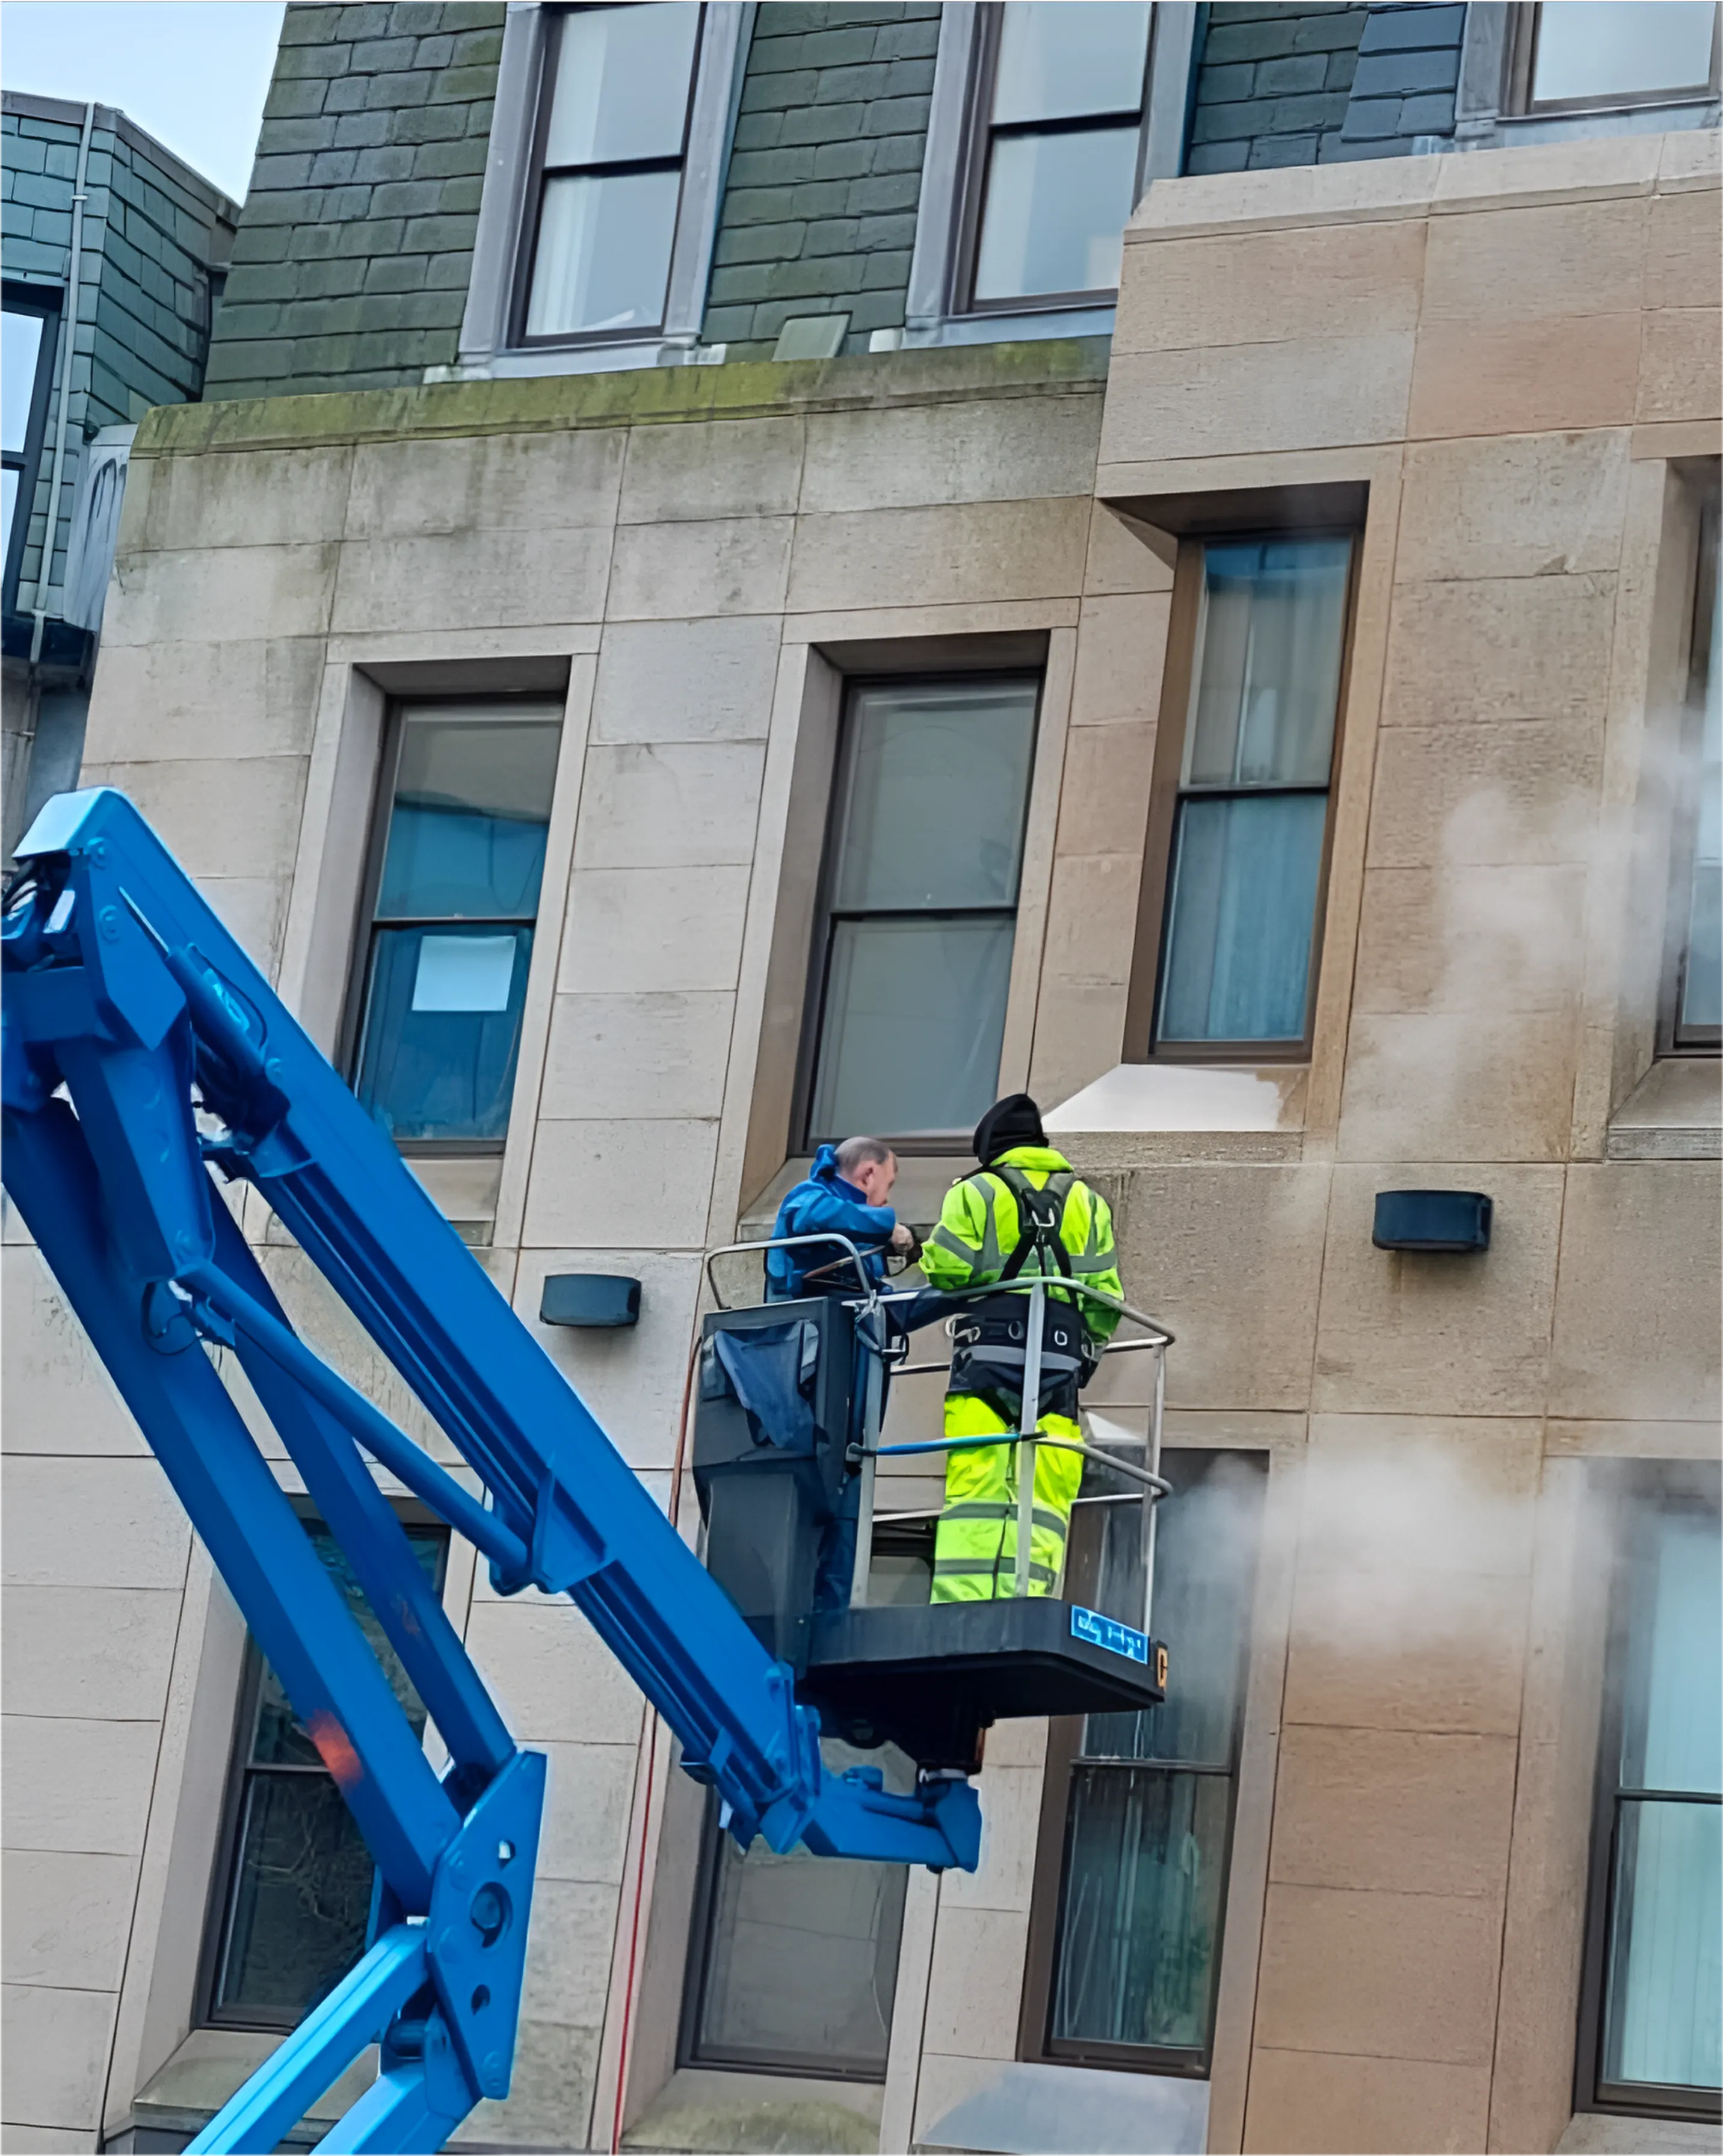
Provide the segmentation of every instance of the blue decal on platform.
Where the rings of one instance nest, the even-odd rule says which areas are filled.
[[[1085,1608],[1074,1605],[1071,1610],[1071,1630],[1073,1636],[1146,1666],[1149,1661],[1149,1640],[1147,1635],[1118,1620]]]

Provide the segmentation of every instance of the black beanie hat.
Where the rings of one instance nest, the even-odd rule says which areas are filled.
[[[984,1168],[1002,1153],[1020,1144],[1045,1145],[1045,1136],[1038,1105],[1028,1094],[1020,1092],[1003,1098],[987,1111],[976,1127],[972,1142],[973,1152]]]

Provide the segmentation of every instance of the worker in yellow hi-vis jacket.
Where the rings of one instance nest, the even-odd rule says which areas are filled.
[[[999,1435],[1007,1442],[966,1447],[947,1455],[945,1506],[936,1531],[933,1601],[1003,1599],[1014,1592],[1018,1491],[1017,1447],[1008,1438],[1021,1424],[1023,1350],[1029,1291],[1011,1284],[1022,1274],[1064,1275],[1122,1300],[1110,1208],[1047,1143],[1036,1102],[1021,1092],[997,1101],[977,1125],[972,1144],[981,1170],[953,1184],[920,1257],[930,1285],[945,1290],[998,1283],[1001,1293],[971,1300],[959,1320],[943,1423],[946,1438]],[[1053,1436],[1078,1439],[1078,1390],[1117,1322],[1117,1312],[1054,1286],[1047,1291],[1038,1429]],[[1052,1594],[1063,1566],[1069,1512],[1081,1480],[1081,1455],[1040,1445],[1035,1454],[1029,1577],[1031,1594]]]

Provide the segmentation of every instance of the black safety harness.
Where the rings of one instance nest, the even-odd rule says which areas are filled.
[[[994,1292],[967,1307],[952,1322],[954,1345],[949,1390],[982,1399],[1012,1427],[1021,1427],[1030,1303],[1024,1291]],[[1016,1167],[993,1164],[983,1172],[1003,1183],[1018,1205],[1019,1239],[1000,1274],[1002,1291],[1026,1269],[1033,1255],[1035,1272],[1074,1276],[1060,1232],[1064,1210],[1076,1178],[1071,1171],[1055,1171],[1039,1189]],[[1080,1312],[1074,1303],[1050,1295],[1044,1299],[1038,1419],[1049,1412],[1076,1419],[1079,1390],[1095,1368],[1094,1350]]]

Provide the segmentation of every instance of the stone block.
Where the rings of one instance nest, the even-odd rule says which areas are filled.
[[[636,1774],[637,1754],[633,1743],[549,1743],[544,1746],[547,1758],[546,1797],[538,1853],[537,1877],[618,1886],[623,1881],[630,1809]]]
[[[573,429],[563,432],[526,434],[475,434],[439,440],[418,439],[360,444],[355,450],[346,537],[351,541],[397,536],[457,536],[476,531],[608,527],[614,518],[626,442],[622,429]]]
[[[1449,1008],[1435,1012],[1354,1012],[1349,1038],[1338,1147],[1341,1159],[1381,1162],[1439,1159],[1449,1163],[1555,1162],[1567,1158],[1571,1132],[1578,1034],[1573,1010],[1507,1014]]]
[[[83,1454],[126,1458],[146,1454],[146,1442],[36,1249],[14,1243],[0,1255],[0,1276],[4,1288],[4,1332],[9,1345],[0,1363],[0,1432],[8,1454],[57,1455]]]
[[[196,646],[146,644],[106,648],[93,696],[85,753],[89,763],[154,759],[303,756],[310,752],[323,666],[322,639],[306,638],[272,642],[228,642]]]
[[[605,1249],[641,1245],[696,1251],[705,1246],[717,1132],[715,1122],[544,1121],[538,1126],[524,1239],[534,1246]]]
[[[515,2051],[513,2092],[506,2102],[482,2102],[465,2121],[465,2130],[501,2147],[547,2148],[568,2137],[570,2119],[584,2122],[591,2117],[601,2030],[522,2017]]]
[[[103,645],[243,640],[321,635],[328,628],[339,549],[332,542],[290,546],[251,546],[132,554],[125,561],[110,588],[104,619]]]
[[[132,1919],[138,1869],[131,1857],[79,1853],[8,1851],[3,1860],[3,1894],[0,1894],[5,1982],[85,1992],[119,1991]]]
[[[1312,2156],[1435,2156],[1435,2152],[1469,2152],[1486,2145],[1490,2080],[1489,2066],[1449,2066],[1422,2060],[1346,2056],[1331,2051],[1295,2051],[1257,2044],[1253,2051],[1244,2147],[1247,2152],[1276,2152],[1276,2156],[1312,2151]]]
[[[180,1591],[192,1541],[189,1522],[155,1457],[56,1456],[13,1453],[5,1461],[4,1577],[8,1586]]]
[[[1295,339],[1413,331],[1418,325],[1426,221],[1403,219],[1218,238],[1160,240],[1150,259],[1151,274],[1124,281],[1115,341],[1115,352],[1162,352],[1279,342]]]
[[[595,2029],[602,2025],[610,1973],[610,1955],[616,1925],[618,1889],[613,1886],[540,1877],[535,1887],[523,1993],[522,2015],[542,2023]]]
[[[1120,1059],[1127,990],[1123,983],[1079,983],[1045,978],[1038,1000],[1029,1088],[1044,1108],[1054,1106],[1115,1066]]]
[[[735,997],[726,991],[562,994],[554,1004],[540,1113],[546,1116],[715,1118],[721,1112],[735,1011]]]
[[[8,1984],[3,1989],[3,2042],[8,2058],[6,2105],[8,2113],[38,2128],[92,2134],[98,2129],[118,2000],[112,1993]],[[6,2133],[9,2148],[23,2147],[9,2127]],[[63,2138],[52,2144],[64,2149],[75,2144]]]
[[[784,606],[794,521],[788,516],[625,526],[617,531],[606,612],[611,619],[658,619],[726,614],[777,613]]]
[[[1156,734],[1153,721],[1139,720],[1074,727],[1068,738],[1055,846],[1059,854],[1140,855],[1145,842]]]
[[[1418,437],[1536,434],[1623,425],[1633,417],[1639,359],[1639,318],[1637,312],[1582,314],[1565,318],[1543,315],[1528,321],[1431,321],[1419,334],[1407,432]]]
[[[1383,726],[1587,717],[1599,712],[1607,685],[1613,623],[1614,577],[1590,573],[1458,581],[1400,587],[1395,594],[1382,709]]]
[[[1608,431],[1417,444],[1408,449],[1396,552],[1396,578],[1400,582],[1563,576],[1618,568],[1626,504],[1628,439],[1624,433]]]
[[[1602,752],[1602,727],[1588,717],[1577,720],[1516,720],[1490,724],[1390,726],[1379,735],[1369,845],[1370,862],[1384,866],[1560,863],[1587,859],[1595,823]]]
[[[182,1595],[174,1590],[8,1584],[6,1589],[3,1646],[4,1693],[9,1712],[42,1717],[68,1716],[96,1721],[127,1721],[160,1717],[164,1709],[182,1604]]]
[[[1723,408],[1723,367],[1718,361],[1719,343],[1723,341],[1723,320],[1716,308],[1664,309],[1646,316],[1634,418],[1641,423],[1715,418]]]
[[[1656,187],[1661,145],[1657,135],[1582,138],[1491,152],[1485,156],[1443,158],[1434,175],[1433,206],[1438,213],[1459,214],[1499,208],[1517,212],[1536,205],[1649,196]]]
[[[469,531],[439,536],[350,542],[343,549],[330,624],[336,633],[375,633],[381,630],[443,631],[457,629],[540,628],[548,624],[597,621],[602,614],[611,549],[609,529],[568,527],[549,531]]]
[[[780,624],[772,616],[741,616],[696,621],[613,622],[604,630],[594,694],[591,738],[600,742],[763,740],[768,732],[780,643]]]
[[[762,746],[740,742],[595,746],[587,754],[575,858],[577,869],[690,867],[751,864],[764,759]]]
[[[1271,1884],[1267,1897],[1256,2023],[1256,2041],[1272,2048],[1367,2056],[1421,2059],[1455,2066],[1488,2066],[1493,2026],[1502,1915],[1490,1901],[1426,1894],[1365,1893]]]
[[[1500,1902],[1505,1892],[1517,1750],[1512,1737],[1325,1728],[1295,1723],[1282,1732],[1276,1779],[1270,1880],[1311,1887],[1477,1897]]]
[[[733,989],[737,981],[751,870],[746,864],[735,865],[577,870],[572,879],[557,985],[562,992],[612,993]]]
[[[831,513],[961,502],[1032,501],[1092,492],[1100,399],[1086,395],[824,413],[810,418],[801,502],[803,513]]]
[[[827,613],[861,607],[972,603],[1052,598],[1080,592],[1090,510],[1087,500],[972,503],[947,506],[877,511],[858,515],[803,516],[797,520],[788,602],[791,610]]]
[[[1493,1163],[1487,1173],[1401,1161],[1392,1168],[1347,1163],[1334,1171],[1316,1346],[1314,1405],[1327,1411],[1521,1415],[1543,1412],[1563,1180],[1560,1167]],[[1491,1248],[1465,1258],[1382,1251],[1370,1241],[1375,1194],[1387,1187],[1477,1188],[1480,1183],[1495,1201]]]
[[[1452,321],[1475,325],[1543,317],[1570,318],[1634,312],[1642,306],[1648,208],[1642,199],[1551,205],[1430,219],[1424,280],[1424,321]]]
[[[1085,598],[1080,613],[1071,716],[1073,729],[1091,725],[1156,724],[1159,708],[1169,608],[1165,593]]]
[[[925,2051],[978,2058],[1014,2058],[1022,1981],[1022,1960],[1027,1935],[1028,1913],[941,1903],[936,1930],[923,2041]]]
[[[1055,856],[1049,895],[1042,970],[1044,977],[1082,983],[1126,983],[1130,978],[1136,940],[1136,903],[1141,878],[1141,837],[1137,838],[1134,852],[1107,855],[1060,853]]]
[[[1587,871],[1577,865],[1469,868],[1463,873],[1442,874],[1427,868],[1373,869],[1367,873],[1353,991],[1354,1013],[1448,1012],[1513,1019],[1570,1009],[1579,983]]]
[[[1644,294],[1645,305],[1654,310],[1723,305],[1723,198],[1715,190],[1658,195],[1649,205]]]
[[[142,1852],[160,1737],[156,1721],[91,1721],[65,1717],[46,1718],[8,1713],[4,1718],[4,1741],[8,1754],[5,1832],[8,1849],[124,1856],[135,1861]],[[15,2098],[8,2070],[8,2104]]]
[[[794,511],[799,483],[803,428],[800,420],[772,418],[695,427],[672,426],[636,429],[631,433],[618,516],[625,523],[779,515]]]
[[[633,1745],[639,1739],[644,1709],[639,1692],[572,1603],[548,1599],[527,1601],[518,1599],[505,1602],[474,1601],[468,1623],[465,1645],[520,1743],[531,1743],[545,1740]]]
[[[1576,1163],[1569,1169],[1552,1344],[1550,1403],[1552,1414],[1576,1418],[1715,1421],[1719,1413],[1719,1171],[1715,1163]]]
[[[1405,436],[1416,338],[1409,330],[1349,336],[1325,336],[1192,350],[1126,354],[1115,359],[1110,374],[1100,451],[1103,481],[1109,465],[1398,441]]]
[[[1040,1766],[997,1765],[992,1755],[996,1748],[990,1732],[987,1760],[980,1784],[983,1823],[980,1864],[974,1874],[951,1874],[941,1896],[941,1917],[955,1910],[988,1910],[1026,1916],[1031,1904],[1044,1774]]]
[[[290,876],[297,847],[305,773],[305,759],[297,757],[254,756],[224,762],[218,759],[110,762],[85,767],[84,783],[115,785],[126,793],[188,873],[201,882]]]

